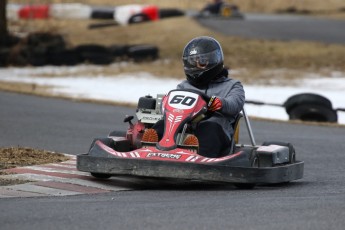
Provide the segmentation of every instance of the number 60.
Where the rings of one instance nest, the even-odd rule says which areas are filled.
[[[180,104],[188,106],[191,106],[196,100],[195,98],[188,96],[180,95],[176,95],[171,99],[170,104]]]

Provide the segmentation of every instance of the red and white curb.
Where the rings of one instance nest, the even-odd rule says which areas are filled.
[[[32,181],[27,183],[7,186],[0,186],[0,198],[23,197],[54,196],[62,196],[86,194],[106,193],[106,192],[126,190],[131,190],[131,185],[127,186],[119,180],[104,180],[96,179],[89,174],[91,173],[81,172],[76,169],[76,156],[68,155],[70,160],[60,163],[14,168],[5,170],[5,172],[12,173],[7,175],[1,175],[0,178],[27,180]]]

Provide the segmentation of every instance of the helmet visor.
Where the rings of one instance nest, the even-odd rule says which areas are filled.
[[[223,59],[222,54],[220,50],[214,50],[214,51],[207,53],[184,56],[183,58],[184,68],[185,72],[194,75],[208,70],[219,64]],[[192,54],[193,50],[189,52]]]

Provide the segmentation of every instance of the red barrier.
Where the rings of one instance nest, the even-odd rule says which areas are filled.
[[[24,19],[45,19],[49,17],[49,5],[29,5],[21,7],[18,13],[19,14],[19,18]]]
[[[157,6],[150,5],[148,6],[144,6],[142,10],[143,13],[148,16],[150,20],[158,20],[159,18],[159,11]]]

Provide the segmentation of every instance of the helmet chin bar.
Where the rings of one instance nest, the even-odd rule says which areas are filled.
[[[188,82],[194,86],[197,87],[207,86],[207,85],[221,73],[224,67],[224,65],[222,62],[211,69],[208,70],[200,73],[197,77],[189,76],[191,75],[186,74]]]

